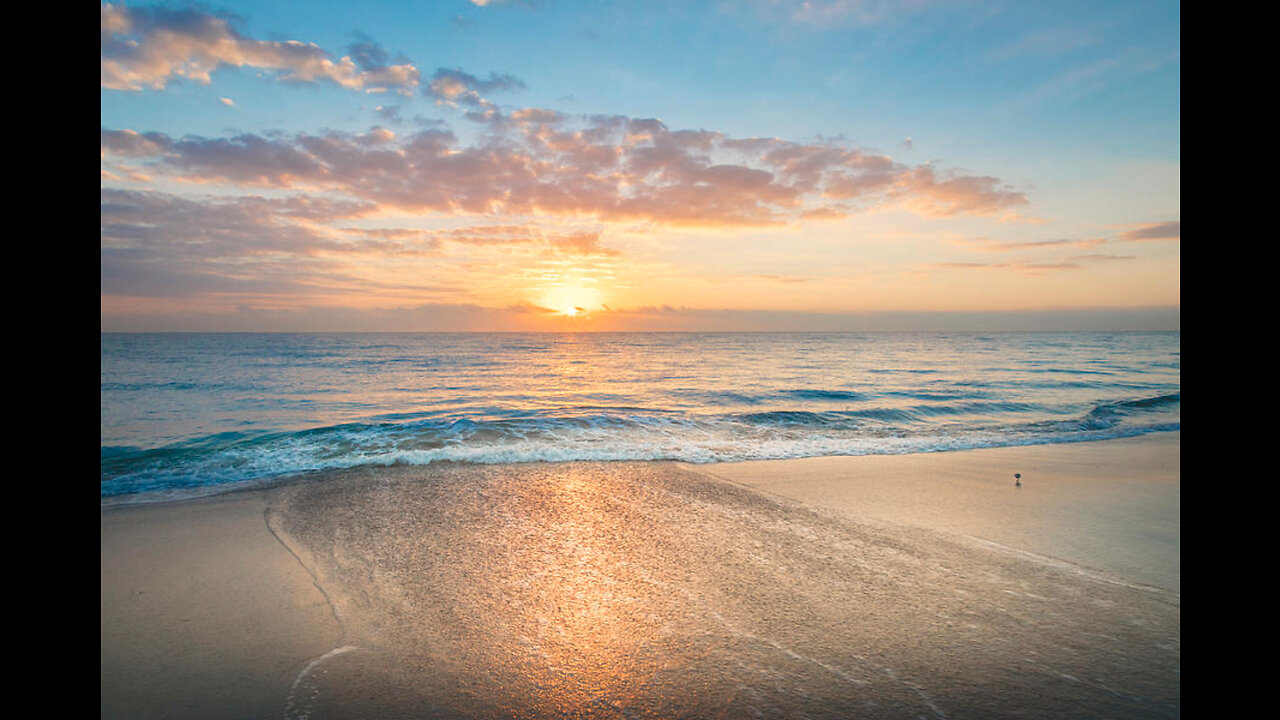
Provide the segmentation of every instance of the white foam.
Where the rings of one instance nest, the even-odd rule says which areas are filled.
[[[318,657],[311,660],[301,671],[292,684],[287,699],[284,717],[288,720],[308,720],[312,711],[314,701],[318,698],[319,689],[314,682],[308,682],[313,671],[324,662],[339,655],[358,649],[355,645],[344,645],[335,648]],[[300,691],[310,689],[308,693],[300,698]]]

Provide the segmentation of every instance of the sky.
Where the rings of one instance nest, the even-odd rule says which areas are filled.
[[[102,331],[1080,330],[1178,330],[1180,311],[1180,8],[1178,2],[982,2],[967,0],[646,0],[642,1],[490,0],[319,2],[225,0],[211,4],[103,3],[101,9],[101,327]]]

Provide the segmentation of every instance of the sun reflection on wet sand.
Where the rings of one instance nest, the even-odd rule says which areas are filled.
[[[870,528],[812,512],[663,464],[575,463],[361,470],[292,486],[278,504],[278,523],[316,570],[349,630],[345,642],[362,648],[333,659],[310,717],[627,718],[921,716],[1023,717],[1086,710],[1116,717],[1177,716],[1177,596],[1143,593],[924,533]],[[1156,648],[1173,637],[1173,650]]]
[[[609,500],[581,469],[569,466],[549,476],[547,486],[531,485],[519,504],[528,514],[530,544],[513,556],[514,569],[530,568],[525,590],[527,599],[509,621],[526,631],[542,667],[529,667],[530,681],[545,693],[534,709],[553,715],[564,715],[603,701],[625,707],[634,703],[641,678],[654,674],[654,659],[645,653],[661,633],[656,603],[619,554],[626,552],[617,529],[607,526]]]

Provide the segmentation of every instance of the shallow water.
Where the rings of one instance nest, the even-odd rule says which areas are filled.
[[[1160,718],[1180,715],[1180,626],[1178,594],[1116,582],[1062,564],[924,530],[858,523],[662,463],[583,463],[486,466],[447,464],[333,472],[282,488],[268,521],[320,579],[346,629],[339,648],[300,680],[286,717],[523,718],[1026,718]]]

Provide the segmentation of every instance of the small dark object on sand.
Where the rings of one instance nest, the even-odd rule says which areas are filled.
[[[1014,474],[1015,478],[1015,484],[1016,488],[1021,486],[1020,479],[1021,476],[1019,472]]]

